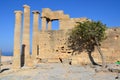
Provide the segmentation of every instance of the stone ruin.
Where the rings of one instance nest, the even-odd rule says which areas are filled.
[[[87,53],[84,53],[84,52],[79,55],[71,56],[71,54],[73,50],[70,50],[67,46],[67,39],[69,35],[68,34],[70,30],[71,29],[75,27],[77,21],[78,22],[82,22],[90,19],[85,18],[70,18],[69,15],[65,14],[64,13],[64,12],[60,10],[58,11],[53,11],[48,8],[43,8],[40,17],[40,12],[38,11],[37,10],[32,12],[33,14],[33,26],[32,45],[32,54],[30,54],[30,8],[28,5],[24,5],[24,10],[23,12],[19,10],[17,11],[15,11],[15,21],[14,40],[13,67],[14,69],[19,68],[20,68],[23,66],[34,66],[36,63],[41,62],[60,62],[60,60],[64,61],[65,59],[69,60],[70,59],[72,60],[72,64],[80,64],[84,63],[85,64],[90,63]],[[120,33],[120,29],[116,29],[108,29],[107,32],[108,38],[102,44],[102,49],[105,54],[106,60],[108,62],[113,62],[119,59],[120,61],[120,49],[119,51],[120,43],[120,39],[119,37]],[[52,21],[55,21],[53,20],[58,20],[59,22],[59,30],[52,30]],[[101,62],[101,59],[97,51],[95,50],[92,55],[94,58],[96,62]],[[22,27],[22,13],[24,17],[23,22],[23,31],[21,31]],[[41,30],[39,30],[39,19],[41,19]],[[110,58],[115,58],[113,59]],[[22,39],[21,37],[22,35]]]

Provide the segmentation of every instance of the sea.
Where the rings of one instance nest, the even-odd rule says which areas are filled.
[[[13,56],[13,52],[2,52],[2,56]],[[32,54],[32,52],[29,53]]]
[[[2,52],[2,56],[13,56],[13,52]]]

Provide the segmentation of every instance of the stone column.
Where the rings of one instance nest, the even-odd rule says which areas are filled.
[[[30,60],[30,7],[27,5],[22,6],[24,7],[24,22],[23,31],[23,35],[22,46],[24,46],[24,50],[23,48],[24,51],[21,52],[24,53],[25,57],[25,60],[24,65],[26,66],[30,66],[32,62]]]
[[[46,29],[46,18],[45,17],[41,17],[42,25],[42,31],[45,31]]]
[[[39,21],[39,16],[40,12],[38,11],[33,11],[33,32],[32,45],[32,58],[35,59],[37,55],[37,51],[38,53],[37,48],[37,44],[39,44],[38,41],[38,36],[39,38],[38,33],[39,35],[38,31]]]
[[[20,43],[21,39],[20,40],[21,34],[21,24],[22,12],[20,11],[15,11],[15,23],[14,36],[14,46],[13,59],[13,67],[12,65],[13,69],[16,69],[21,67],[20,59],[21,47]]]
[[[52,20],[48,21],[48,30],[52,30],[52,21],[50,21]]]

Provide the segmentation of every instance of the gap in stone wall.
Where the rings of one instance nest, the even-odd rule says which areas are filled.
[[[46,28],[48,31],[48,22],[46,20]]]
[[[59,30],[59,20],[55,20],[53,21],[52,22],[52,30]]]
[[[41,27],[42,23],[40,18],[39,21],[38,30],[40,31],[42,29],[42,25]]]

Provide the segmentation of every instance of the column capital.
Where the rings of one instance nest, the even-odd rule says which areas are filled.
[[[22,6],[25,8],[30,8],[30,6],[29,6],[25,4],[25,5]]]
[[[13,12],[16,13],[14,14],[18,13],[22,14],[22,11],[18,10]]]
[[[31,12],[34,14],[39,14],[41,13],[37,10]]]

